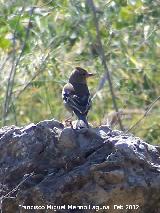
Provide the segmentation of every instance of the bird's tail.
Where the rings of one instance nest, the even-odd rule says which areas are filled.
[[[79,120],[82,120],[85,124],[87,127],[88,129],[89,127],[89,125],[87,120],[86,115],[82,115],[82,113],[79,117]]]

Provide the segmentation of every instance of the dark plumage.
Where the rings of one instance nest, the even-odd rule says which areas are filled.
[[[72,72],[68,83],[63,87],[62,96],[65,106],[71,113],[75,113],[75,114],[78,118],[78,120],[82,120],[86,125],[88,128],[88,123],[86,117],[91,106],[91,99],[87,84],[87,78],[94,75],[95,74],[89,73],[85,70],[79,67],[76,67],[74,71]]]

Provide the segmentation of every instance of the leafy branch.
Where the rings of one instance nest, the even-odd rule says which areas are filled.
[[[146,118],[149,113],[150,112],[157,101],[160,100],[160,96],[159,96],[149,105],[148,109],[147,109],[139,120],[126,131],[126,133],[132,130],[133,129],[135,129],[140,123],[144,118]]]
[[[14,34],[13,47],[13,58],[11,70],[9,74],[9,78],[8,79],[6,91],[4,104],[3,109],[3,118],[2,116],[3,121],[3,125],[7,124],[6,123],[6,118],[9,110],[9,106],[12,98],[12,94],[14,83],[16,73],[16,69],[24,52],[29,35],[30,31],[31,21],[34,11],[35,7],[32,7],[30,14],[30,15],[27,28],[26,29],[26,33],[24,41],[22,45],[21,50],[19,55],[16,60],[15,51],[15,36],[17,29],[17,27],[23,12],[25,7],[23,6],[20,13],[19,18],[17,22]]]
[[[96,30],[97,42],[98,42],[99,54],[101,60],[104,67],[105,72],[103,76],[100,81],[99,88],[102,88],[107,78],[109,85],[109,87],[112,99],[113,105],[114,108],[117,114],[117,119],[121,130],[123,130],[124,129],[122,123],[120,116],[118,107],[116,101],[116,97],[113,88],[112,80],[111,79],[110,72],[107,65],[106,60],[107,62],[105,54],[101,40],[99,27],[99,23],[97,18],[95,5],[93,0],[86,0],[86,2],[89,7],[92,11],[93,15],[93,19]]]

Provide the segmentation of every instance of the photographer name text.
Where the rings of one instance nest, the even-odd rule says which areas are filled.
[[[101,210],[108,210],[112,208],[118,210],[126,209],[131,210],[137,210],[139,207],[139,205],[129,204],[131,205],[118,205],[116,204],[112,206],[106,205],[108,206],[91,205],[58,205],[60,206],[53,205],[47,204],[49,205],[30,205],[32,206],[26,205],[19,205],[19,207],[24,208],[26,210],[33,210],[31,209],[38,210],[52,210],[56,212],[56,211],[61,210],[92,210],[98,211]]]

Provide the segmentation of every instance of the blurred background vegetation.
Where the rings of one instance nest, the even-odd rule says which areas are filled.
[[[89,120],[94,126],[105,123],[109,120],[113,120],[112,117],[114,109],[107,79],[102,89],[96,91],[104,75],[105,70],[100,57],[95,22],[93,12],[87,1],[73,0],[68,1],[66,0],[47,1],[39,0],[0,0],[0,98],[1,126],[14,124],[19,126],[45,119],[55,118],[62,121],[67,117],[67,113],[62,103],[61,96],[61,90],[75,66],[80,66],[92,72],[96,72],[96,78],[90,80],[89,85],[90,89],[95,96],[92,109],[89,114]],[[125,129],[129,128],[133,125],[142,117],[148,108],[160,94],[160,1],[142,0],[94,0],[94,4],[96,9],[96,15],[99,26],[99,36],[101,40],[112,82],[118,108],[122,113],[121,120]],[[160,143],[160,104],[158,100],[148,114],[131,132],[147,141],[147,142],[156,144]],[[117,124],[113,128],[120,128]]]

